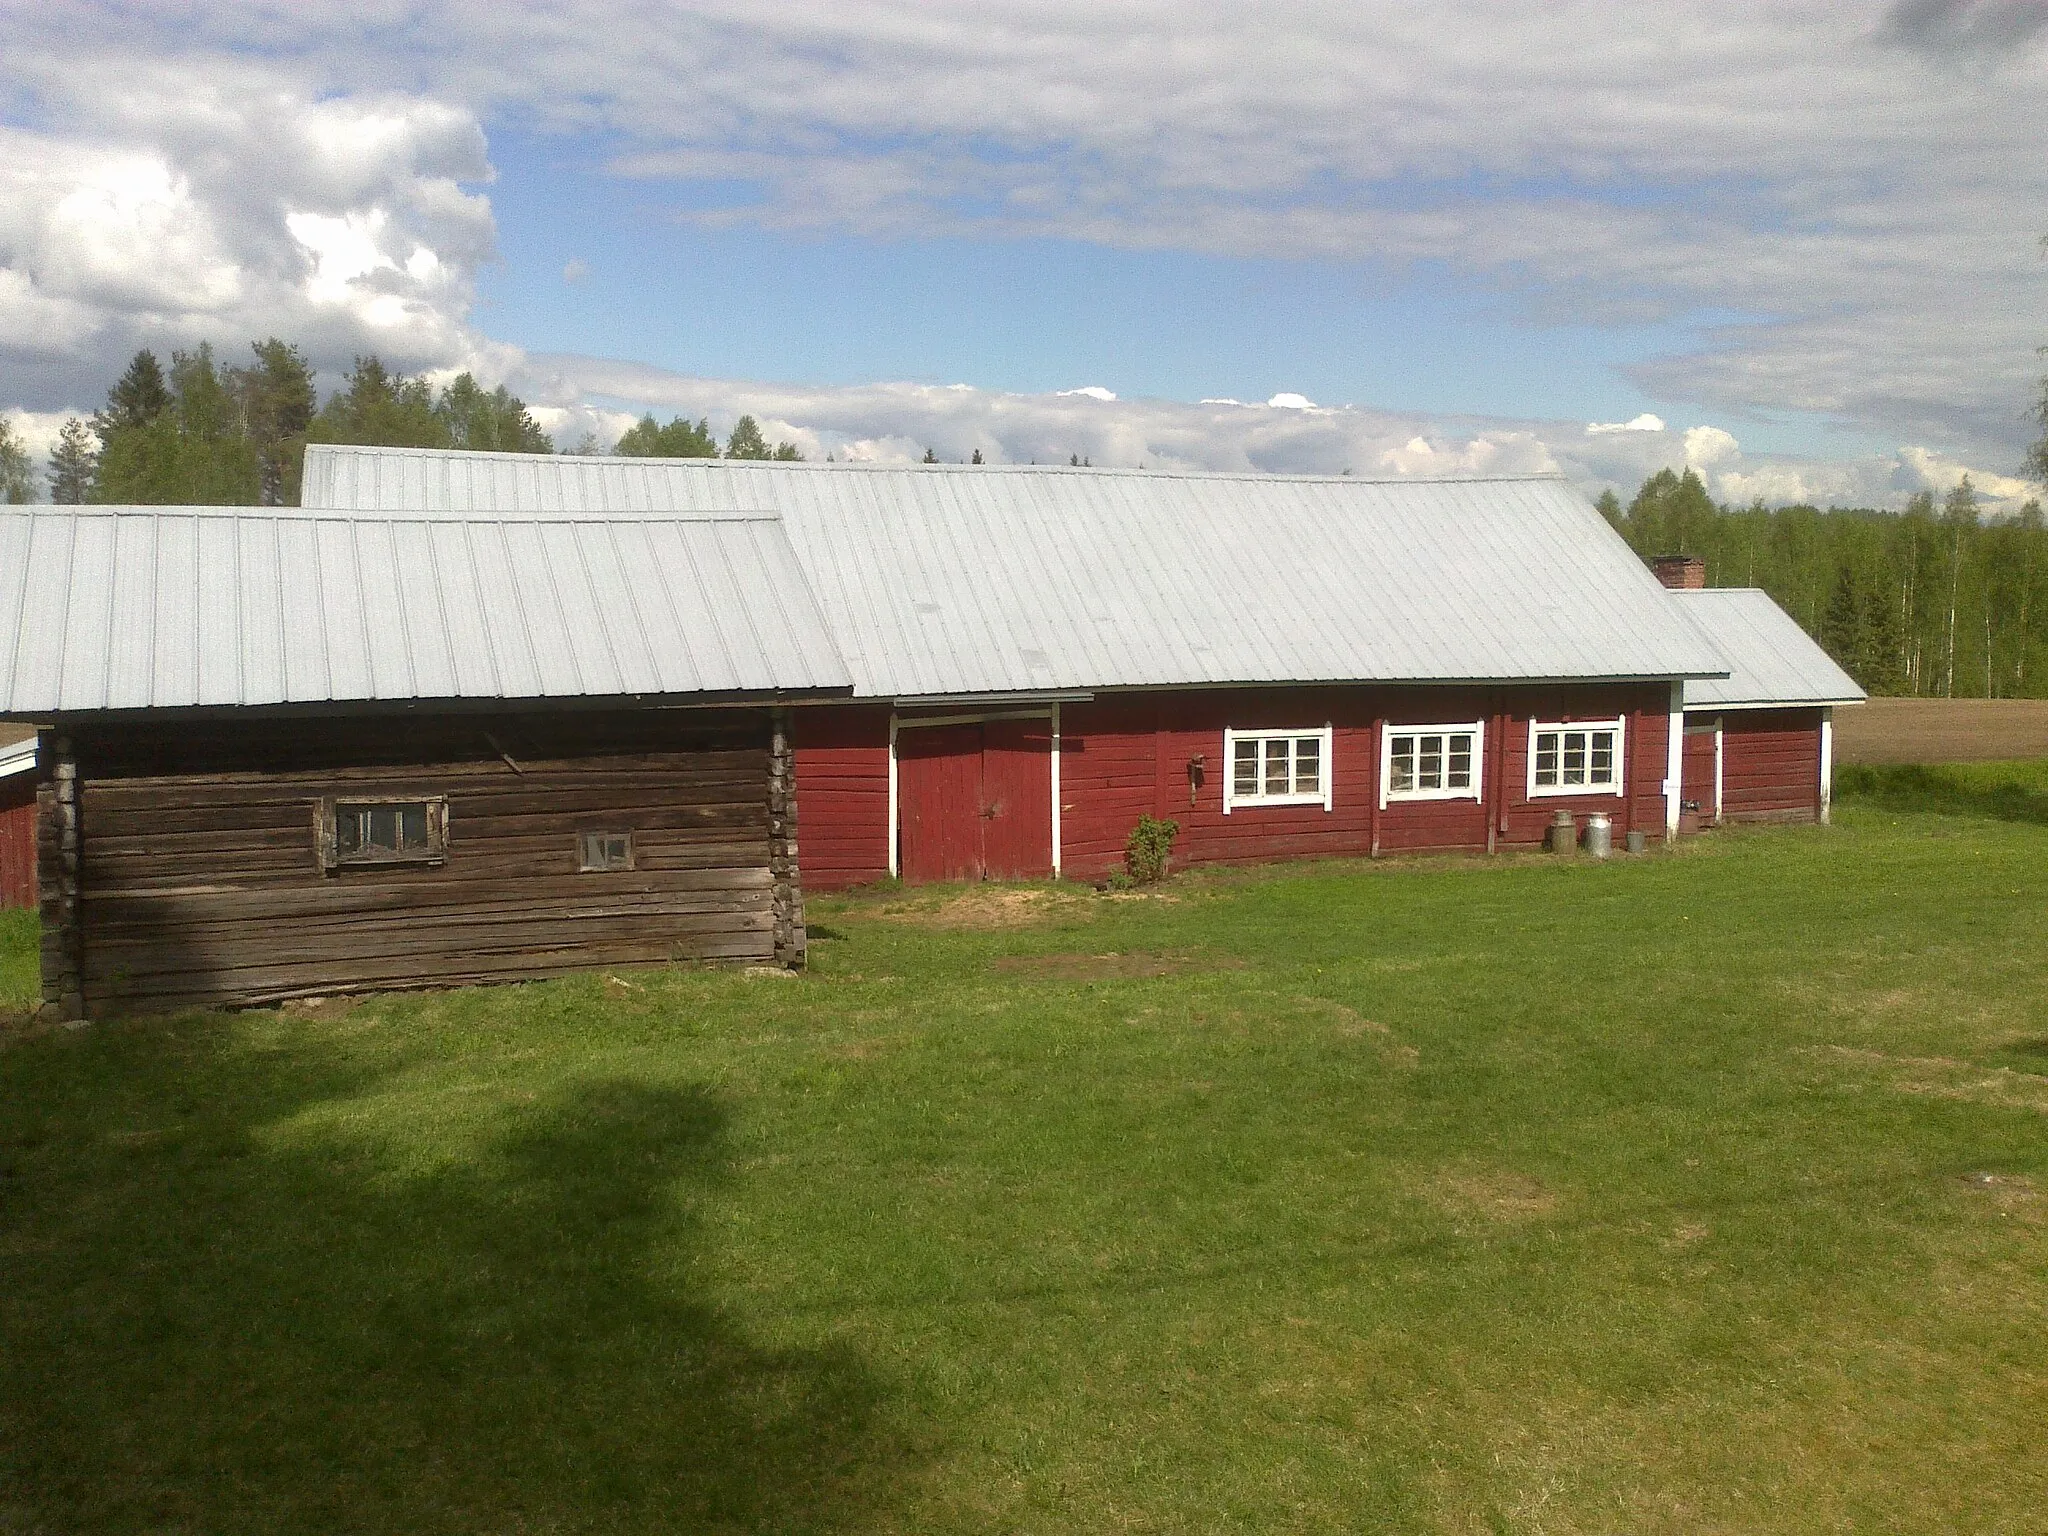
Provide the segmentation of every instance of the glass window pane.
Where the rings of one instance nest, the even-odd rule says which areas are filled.
[[[1415,738],[1411,736],[1397,736],[1392,739],[1389,780],[1389,790],[1393,793],[1405,793],[1414,789],[1415,755]]]
[[[1472,736],[1466,732],[1448,737],[1448,762],[1446,782],[1448,788],[1461,790],[1470,788],[1472,767]]]
[[[399,807],[399,847],[411,850],[425,850],[428,845],[426,806],[422,803]]]
[[[1255,740],[1239,739],[1234,744],[1232,791],[1235,797],[1253,797],[1258,793],[1259,775],[1259,743]]]
[[[369,817],[369,830],[366,841],[369,846],[380,851],[396,852],[399,847],[398,813],[396,807],[380,806],[371,809]]]
[[[1289,775],[1290,743],[1284,738],[1266,740],[1265,745],[1265,762],[1264,793],[1268,795],[1284,795],[1288,793]]]
[[[1418,788],[1424,790],[1434,790],[1442,788],[1444,738],[1440,735],[1427,735],[1419,738],[1417,781]]]
[[[1558,783],[1559,738],[1556,732],[1543,732],[1537,734],[1535,780],[1539,787],[1555,787]]]
[[[337,810],[337,847],[341,854],[353,854],[361,851],[364,841],[364,818],[358,809],[340,806]]]
[[[1317,794],[1321,793],[1320,770],[1320,739],[1316,737],[1302,737],[1295,740],[1295,763],[1294,792],[1298,794]]]
[[[1563,784],[1570,786],[1582,785],[1586,783],[1587,733],[1580,731],[1563,733]]]
[[[1614,782],[1614,761],[1615,733],[1611,731],[1593,733],[1591,737],[1591,765],[1589,783],[1611,786]]]

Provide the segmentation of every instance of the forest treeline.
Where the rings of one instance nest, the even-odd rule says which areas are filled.
[[[1600,499],[1601,510],[1640,554],[1686,553],[1705,559],[1708,585],[1764,588],[1871,693],[1965,697],[2048,697],[2048,532],[2039,501],[2029,501],[2015,517],[1986,520],[1968,477],[1940,499],[1923,491],[1902,511],[1716,505],[1695,473],[1666,470],[1649,477],[1625,509],[1611,491]]]
[[[91,419],[66,421],[43,477],[49,499],[59,503],[238,505],[297,505],[304,448],[309,442],[549,453],[554,445],[521,400],[502,385],[487,391],[465,372],[436,390],[427,379],[391,372],[375,355],[358,357],[341,386],[320,403],[312,370],[298,346],[272,338],[251,344],[251,361],[238,367],[218,362],[210,346],[173,354],[168,369],[148,349],[137,353]],[[769,444],[752,416],[740,416],[722,450],[707,422],[676,418],[663,427],[649,414],[625,433],[611,451],[626,456],[715,457],[792,460],[803,457],[792,443]],[[38,500],[36,470],[4,422],[0,422],[0,501]],[[600,451],[588,438],[576,451]]]

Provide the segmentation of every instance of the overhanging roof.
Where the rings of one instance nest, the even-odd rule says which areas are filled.
[[[496,454],[313,445],[305,457],[306,504],[375,512],[404,507],[452,515],[549,515],[582,510],[657,516],[676,508],[770,507],[781,517],[862,696],[892,698],[1114,688],[1349,681],[1464,682],[1697,677],[1728,670],[1718,650],[1668,602],[1666,591],[1590,505],[1555,477],[1427,481],[1131,472],[1009,466],[865,466]]]
[[[421,517],[398,511],[341,514],[246,508],[47,507],[0,510],[0,715],[35,717],[111,710],[455,700],[493,701],[844,694],[852,683],[777,519],[745,510],[616,519],[573,515]]]
[[[1794,707],[1857,703],[1867,696],[1855,682],[1764,590],[1749,588],[1677,589],[1670,594],[1706,635],[1730,660],[1730,675],[1723,679],[1689,679],[1683,687],[1687,709]]]

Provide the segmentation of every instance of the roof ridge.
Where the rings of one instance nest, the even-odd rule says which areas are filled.
[[[385,445],[311,444],[309,452],[404,458],[458,458],[468,460],[657,466],[674,465],[739,472],[1048,474],[1099,477],[1384,485],[1422,485],[1566,482],[1562,470],[1432,475],[1287,472],[1045,464],[962,464],[907,462],[833,462],[770,460],[735,460],[718,457],[619,456],[608,454],[534,454],[488,450],[440,449]]]

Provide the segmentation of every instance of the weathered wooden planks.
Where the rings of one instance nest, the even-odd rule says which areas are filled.
[[[52,755],[45,827],[46,990],[54,1004],[96,1014],[543,976],[573,969],[707,959],[801,960],[803,941],[786,734],[763,711],[662,711],[614,714],[226,722],[81,729],[73,733],[74,774],[63,778],[64,754]],[[351,796],[447,798],[449,831],[441,862],[321,867],[318,805]],[[583,872],[578,839],[584,830],[631,834],[633,869]]]

